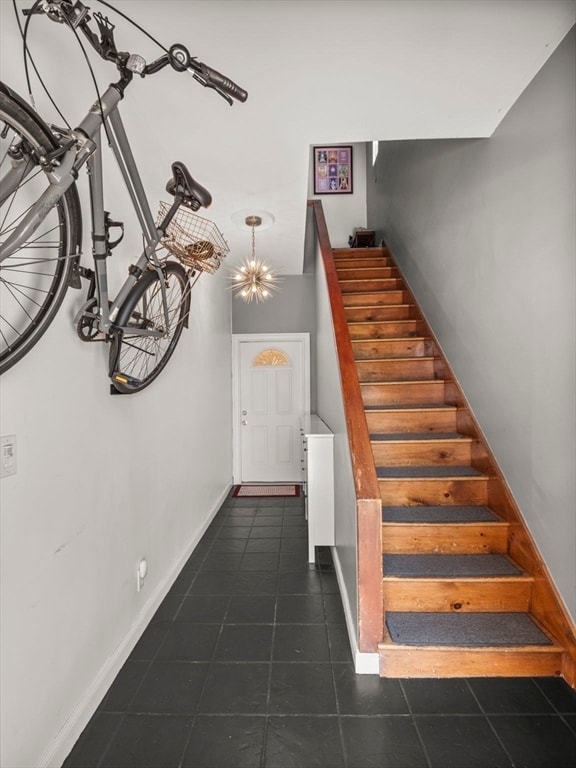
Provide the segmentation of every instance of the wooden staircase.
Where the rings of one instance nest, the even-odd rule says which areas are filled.
[[[386,248],[344,249],[332,250],[354,357],[382,502],[382,578],[384,622],[378,650],[382,677],[538,676],[562,675],[575,686],[576,640],[571,622],[493,457],[445,358]]]

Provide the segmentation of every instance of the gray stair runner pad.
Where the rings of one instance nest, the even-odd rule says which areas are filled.
[[[480,506],[383,506],[382,511],[382,522],[415,523],[459,523],[482,522],[499,522],[500,520],[489,508]]]
[[[481,477],[482,473],[474,468],[467,466],[407,466],[377,467],[377,474],[378,478],[408,478],[463,477]]]
[[[410,578],[495,577],[513,575],[518,575],[522,573],[506,556],[497,554],[463,555],[437,555],[423,554],[419,555],[393,554],[385,554],[383,558],[383,570],[384,576],[403,577]]]
[[[391,639],[394,643],[410,645],[455,646],[475,647],[496,646],[552,645],[550,639],[541,631],[528,614],[516,613],[482,613],[478,614],[468,613],[459,614],[445,613],[410,613],[388,612],[386,616],[386,622]]]

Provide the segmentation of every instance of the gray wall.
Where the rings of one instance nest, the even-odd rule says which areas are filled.
[[[285,276],[279,275],[281,279],[279,292],[263,303],[247,303],[242,300],[234,299],[232,306],[232,327],[233,333],[245,333],[282,332],[291,333],[306,332],[310,333],[314,330],[315,316],[314,305],[315,301],[314,276],[310,274]]]
[[[315,283],[314,274],[310,274],[281,276],[280,290],[265,302],[259,303],[247,303],[242,300],[234,298],[232,305],[232,333],[237,334],[262,333],[310,333],[311,411],[316,412],[316,382]]]
[[[375,167],[368,170],[368,224],[385,237],[448,357],[572,616],[576,616],[575,363],[575,134],[575,35],[573,29],[488,140],[400,142],[381,143]]]

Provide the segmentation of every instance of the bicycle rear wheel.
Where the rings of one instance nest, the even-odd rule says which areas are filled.
[[[48,328],[62,302],[70,281],[73,262],[77,259],[76,251],[81,242],[81,216],[77,190],[73,185],[48,214],[30,239],[11,255],[0,262],[0,374],[5,372],[31,350]],[[50,131],[25,103],[2,88],[0,92],[0,189],[2,202],[0,217],[0,244],[4,242],[28,210],[38,199],[49,183],[38,159],[58,145]],[[16,167],[23,169],[19,183],[8,194],[10,173]]]
[[[111,378],[114,389],[123,394],[131,394],[142,390],[154,381],[162,371],[172,355],[187,322],[190,306],[190,284],[186,271],[179,263],[168,261],[163,268],[163,279],[165,287],[169,325],[166,326],[161,280],[155,270],[146,271],[134,286],[120,310],[115,325],[126,330],[114,333],[111,340],[109,361]],[[162,337],[145,336],[131,332],[131,328],[161,331]]]

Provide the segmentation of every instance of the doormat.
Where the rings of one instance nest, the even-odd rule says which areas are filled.
[[[235,486],[232,495],[235,497],[300,497],[300,486],[292,484],[290,485],[246,485],[244,484]]]

